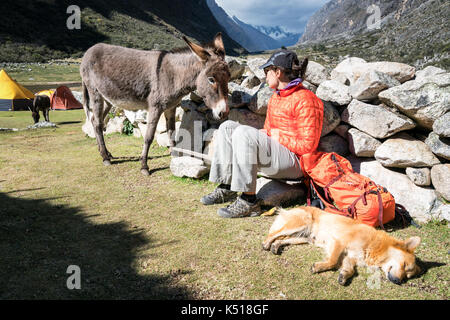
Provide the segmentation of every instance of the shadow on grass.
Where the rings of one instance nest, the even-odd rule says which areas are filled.
[[[73,124],[81,123],[83,121],[65,121],[61,122],[57,122],[54,124],[58,125],[62,125]]]
[[[140,157],[139,156],[136,156],[132,157],[113,157],[111,163],[113,164],[117,164],[129,162],[138,162],[140,161]],[[168,157],[171,155],[169,154],[165,154],[167,155],[153,156],[149,156],[148,159],[149,160]]]
[[[155,252],[137,259],[137,253],[141,250],[167,245],[167,243],[152,244],[152,240],[145,235],[142,229],[133,229],[124,222],[93,224],[90,220],[92,216],[83,215],[79,208],[62,205],[54,205],[43,199],[29,199],[15,198],[0,192],[0,299],[192,299],[193,295],[188,288],[176,284],[177,278],[190,271],[182,270],[166,275],[141,275],[136,272],[136,268],[139,263],[145,264],[144,260],[154,259]],[[71,274],[66,273],[69,265],[78,265],[81,271],[81,290],[68,290],[66,283]]]

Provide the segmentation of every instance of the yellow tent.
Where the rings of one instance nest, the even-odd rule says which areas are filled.
[[[53,90],[47,89],[49,90],[42,90],[35,94],[38,95],[45,95],[49,97],[50,99],[51,97],[55,91]]]
[[[15,81],[2,69],[0,72],[0,111],[11,110],[26,110],[31,107],[34,96],[32,92],[25,88]]]

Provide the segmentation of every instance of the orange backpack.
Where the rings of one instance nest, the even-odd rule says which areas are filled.
[[[368,225],[375,227],[380,226],[384,229],[383,224],[387,223],[395,218],[396,205],[393,196],[383,187],[377,185],[370,179],[354,171],[349,161],[335,153],[316,152],[312,154],[302,156],[303,169],[305,172],[305,181],[308,187],[308,205],[310,205],[311,198],[311,194],[315,193],[323,203],[325,211],[339,214],[356,219]]]

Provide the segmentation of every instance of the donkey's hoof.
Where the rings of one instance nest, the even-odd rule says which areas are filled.
[[[144,168],[143,169],[142,167],[141,172],[144,176],[149,176],[150,174],[149,170]]]
[[[106,166],[110,166],[111,164],[110,160],[108,159],[104,160],[103,159],[103,164]]]

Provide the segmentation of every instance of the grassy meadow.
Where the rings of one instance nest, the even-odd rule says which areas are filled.
[[[279,257],[262,250],[261,245],[275,217],[258,217],[230,220],[221,218],[215,213],[221,205],[203,206],[198,200],[216,187],[206,179],[200,180],[174,178],[169,170],[170,158],[168,150],[153,144],[149,154],[150,177],[141,176],[139,158],[143,140],[128,136],[116,134],[105,137],[108,148],[116,158],[110,167],[103,166],[95,141],[85,136],[81,129],[84,119],[83,110],[69,111],[52,111],[49,118],[58,128],[0,132],[0,299],[371,299],[449,299],[450,278],[449,227],[433,221],[419,229],[411,226],[392,233],[402,239],[417,235],[423,239],[416,253],[424,274],[399,286],[392,283],[375,272],[360,267],[349,286],[343,287],[337,283],[338,271],[332,271],[314,275],[310,273],[310,266],[324,257],[320,249],[308,245],[288,247]],[[0,112],[0,128],[25,128],[32,123],[31,112]],[[81,271],[81,290],[69,290],[65,284],[69,276],[66,272],[69,265],[78,265]]]

